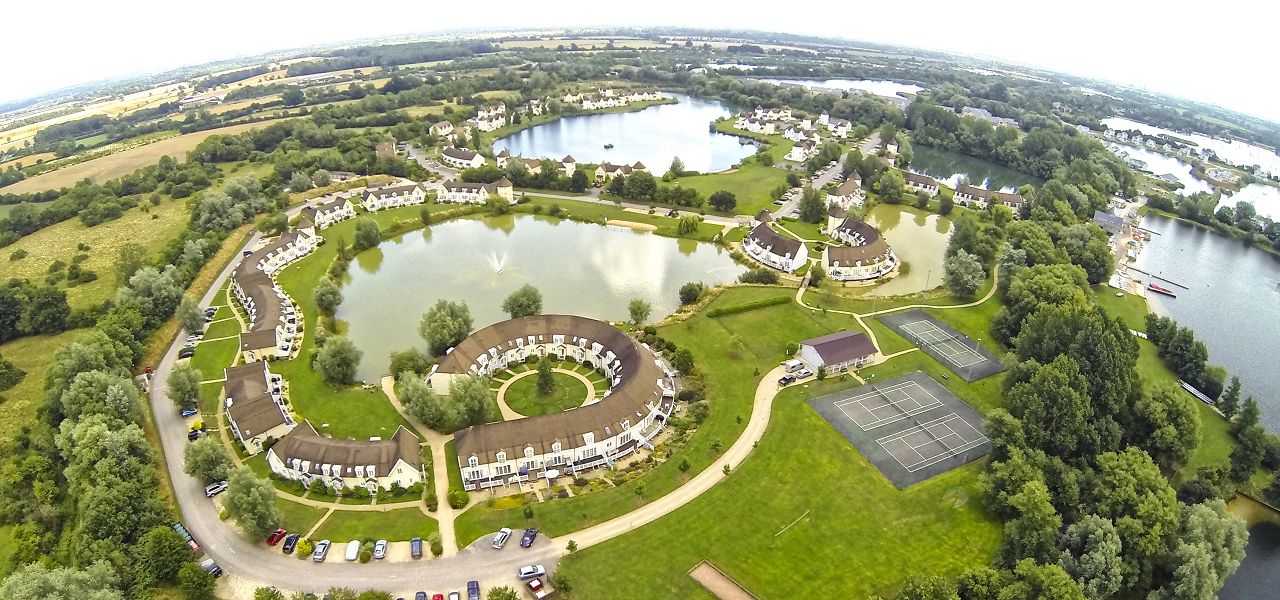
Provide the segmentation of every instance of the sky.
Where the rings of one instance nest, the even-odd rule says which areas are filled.
[[[450,2],[384,0],[376,3],[322,1],[222,0],[213,4],[128,0],[120,3],[68,0],[53,3],[19,2],[5,8],[4,52],[0,53],[0,72],[5,74],[0,101],[20,99],[76,83],[283,49],[365,38],[473,27],[522,28],[656,25],[756,29],[897,44],[995,58],[1116,82],[1207,102],[1280,122],[1280,79],[1273,77],[1280,4],[1258,0],[1172,1],[1077,0],[1070,3],[985,1],[957,2],[849,2],[739,0],[735,2],[652,0],[643,3],[573,0]]]

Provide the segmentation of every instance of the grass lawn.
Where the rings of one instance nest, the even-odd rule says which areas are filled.
[[[325,509],[310,506],[282,499],[277,499],[277,505],[283,518],[281,526],[291,533],[298,533],[304,536],[320,519],[326,513]]]
[[[220,307],[218,311],[215,315],[215,319],[219,319],[231,316],[229,309],[224,313],[221,307],[228,304],[228,288],[225,286],[214,295],[211,305]]]
[[[1146,331],[1145,317],[1149,311],[1145,298],[1136,295],[1125,293],[1105,285],[1093,286],[1092,299],[1113,317],[1120,317],[1129,328],[1139,331]],[[1120,298],[1115,295],[1121,293]]]
[[[792,388],[776,399],[770,427],[749,459],[736,467],[733,475],[681,509],[655,523],[563,559],[559,568],[573,580],[576,594],[586,598],[640,599],[657,597],[712,598],[685,573],[701,560],[709,560],[758,597],[866,598],[877,593],[890,598],[908,577],[931,575],[953,577],[968,568],[989,564],[1000,542],[1000,523],[982,510],[976,475],[983,469],[980,461],[900,492],[804,402],[804,391]],[[662,560],[646,561],[646,569],[635,569],[635,548],[660,549]]]
[[[209,339],[222,338],[234,336],[238,336],[241,331],[241,327],[239,321],[229,315],[228,318],[221,320],[216,320],[208,325],[204,333],[204,338]],[[231,309],[224,309],[228,311]]]
[[[700,222],[695,235],[681,236],[677,234],[678,219],[652,214],[646,214],[627,211],[616,206],[594,202],[541,197],[531,194],[531,205],[544,207],[542,214],[547,215],[551,205],[558,205],[563,210],[561,217],[581,221],[601,223],[607,220],[621,220],[649,224],[656,226],[655,234],[671,237],[687,237],[710,242],[724,227]],[[517,209],[523,210],[530,205],[524,205]]]
[[[224,369],[231,365],[239,350],[239,337],[225,339],[198,343],[196,347],[194,356],[190,359],[190,364],[200,372],[204,380],[224,378]]]
[[[744,161],[740,167],[729,172],[696,175],[678,178],[677,181],[681,186],[695,189],[705,198],[721,190],[728,191],[734,194],[738,201],[734,214],[754,215],[764,208],[772,208],[772,203],[776,198],[772,192],[781,185],[785,185],[787,171],[781,168],[764,166],[752,159]]]
[[[312,537],[314,539],[329,539],[339,543],[354,540],[369,540],[386,539],[390,541],[407,541],[414,537],[421,537],[425,539],[432,533],[439,531],[436,520],[424,514],[418,508],[405,508],[388,511],[336,511],[320,526]]]
[[[683,348],[688,348],[707,374],[706,386],[711,412],[707,420],[691,435],[684,449],[644,476],[621,486],[537,505],[531,523],[555,537],[626,513],[667,493],[709,465],[716,456],[710,447],[716,442],[726,447],[740,435],[752,410],[752,399],[761,374],[780,364],[786,344],[846,328],[858,329],[851,317],[805,310],[791,303],[715,318],[705,317],[705,312],[659,329],[659,334]],[[455,522],[458,542],[463,546],[503,526],[525,522],[519,507],[499,508],[480,503],[460,515]],[[764,298],[794,295],[791,289],[776,287],[737,287],[728,289],[707,306],[713,307],[733,305]],[[679,471],[680,458],[688,458],[691,467],[686,474]],[[634,494],[635,486],[644,484],[645,495]],[[601,473],[590,473],[588,477],[600,477]]]
[[[0,393],[4,400],[0,405],[0,432],[15,432],[35,418],[38,408],[44,403],[44,385],[47,368],[56,349],[72,341],[87,330],[73,330],[54,335],[23,337],[0,345],[0,355],[27,373],[17,385]]]
[[[808,240],[814,240],[826,243],[830,241],[828,237],[819,231],[820,224],[808,223],[795,219],[782,219],[776,224],[795,235],[790,237],[799,237]]]
[[[554,386],[549,394],[543,395],[537,388],[537,375],[529,375],[517,380],[508,387],[504,397],[510,408],[525,416],[536,416],[559,412],[582,405],[589,392],[586,385],[577,378],[559,373],[552,373]]]
[[[457,456],[456,443],[453,439],[445,443],[445,456],[449,486],[450,490],[462,490],[462,479]],[[440,501],[445,501],[442,497]]]
[[[203,418],[206,423],[216,423],[217,411],[220,409],[218,401],[223,389],[223,382],[201,383],[199,395],[200,408]]]
[[[99,277],[95,281],[68,287],[65,280],[58,285],[66,290],[71,309],[85,308],[112,298],[116,292],[117,281],[115,265],[121,248],[127,243],[136,243],[152,250],[151,258],[155,258],[170,239],[178,236],[187,225],[190,211],[184,201],[166,200],[156,207],[146,203],[137,208],[129,209],[118,219],[87,228],[79,219],[70,219],[42,229],[20,239],[5,249],[5,278],[31,279],[34,283],[43,281],[51,264],[58,259],[69,265],[79,252],[77,244],[83,243],[90,248],[84,253],[89,256],[81,265],[82,269],[95,272]],[[18,261],[7,261],[8,254],[20,250],[28,251],[28,256]]]

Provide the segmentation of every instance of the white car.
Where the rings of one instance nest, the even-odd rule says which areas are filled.
[[[807,368],[803,368],[796,373],[797,378],[804,378],[809,377],[814,375],[813,371]]]
[[[380,560],[385,558],[388,546],[388,541],[384,539],[375,542],[372,558]]]
[[[495,549],[502,549],[510,538],[512,531],[510,528],[502,527],[494,537],[490,546]]]
[[[208,485],[205,489],[206,497],[211,498],[223,492],[227,489],[228,485],[226,481],[220,481]]]
[[[346,549],[344,558],[348,561],[354,561],[358,559],[361,547],[361,542],[357,540],[354,540],[349,542]]]
[[[517,571],[518,578],[522,580],[527,580],[543,576],[547,573],[543,565],[538,564],[536,565],[528,565],[520,567]]]

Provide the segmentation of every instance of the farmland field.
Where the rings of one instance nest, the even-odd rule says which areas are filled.
[[[578,49],[586,50],[593,49],[604,49],[611,40],[617,49],[639,49],[662,48],[667,46],[654,41],[643,39],[596,39],[553,39],[508,41],[500,43],[503,48],[543,48],[554,49],[562,45],[567,48],[575,44]]]
[[[87,177],[97,183],[128,174],[140,168],[154,163],[163,155],[168,155],[184,161],[186,153],[208,137],[221,134],[236,134],[252,129],[269,126],[272,122],[261,122],[226,127],[182,135],[67,167],[24,180],[0,189],[3,193],[26,193],[69,186]]]
[[[20,163],[24,166],[31,166],[43,161],[46,162],[55,159],[56,155],[51,152],[43,152],[14,159],[0,163],[0,171]]]

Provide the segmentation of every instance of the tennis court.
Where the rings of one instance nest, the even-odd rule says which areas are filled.
[[[925,373],[917,371],[911,374],[808,400],[809,404],[897,487],[904,488],[960,466],[985,455],[991,447],[982,427],[983,419],[979,413]]]
[[[880,317],[880,322],[913,343],[969,383],[1003,371],[1005,367],[993,354],[981,346],[977,341],[959,332],[944,322],[920,310]]]

